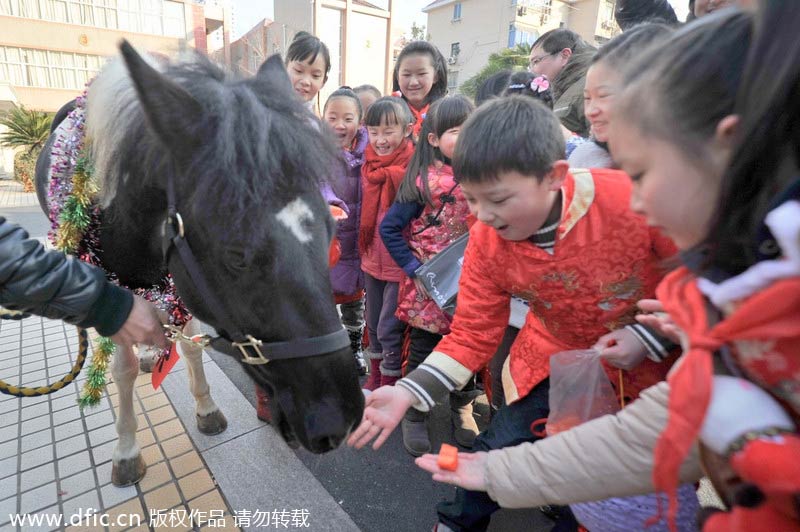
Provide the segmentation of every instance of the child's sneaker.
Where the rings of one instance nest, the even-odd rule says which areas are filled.
[[[349,336],[351,350],[353,353],[359,375],[363,376],[367,374],[367,365],[364,359],[362,348],[364,326],[359,327],[345,326]]]
[[[370,367],[369,376],[367,380],[361,388],[365,389],[369,391],[373,391],[381,386],[381,373],[380,366],[382,359],[380,358],[370,358]]]

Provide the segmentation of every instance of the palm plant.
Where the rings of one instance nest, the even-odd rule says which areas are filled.
[[[36,160],[42,147],[49,135],[52,115],[43,111],[28,110],[23,105],[14,108],[4,116],[0,117],[0,126],[7,128],[0,137],[0,146],[15,148],[25,148],[27,149],[16,154],[14,160],[14,178],[23,183],[25,192],[31,192],[33,188],[33,177]]]
[[[41,147],[47,139],[49,135],[52,116],[46,112],[27,109],[23,106],[16,106],[0,119],[0,125],[8,128],[0,137],[0,145],[13,148],[20,147],[27,147],[29,151]]]
[[[492,54],[489,57],[487,65],[475,75],[464,82],[459,88],[460,92],[474,99],[474,97],[480,84],[494,74],[505,69],[517,70],[524,69],[528,65],[531,48],[531,45],[527,43],[521,43],[512,48],[507,48]]]

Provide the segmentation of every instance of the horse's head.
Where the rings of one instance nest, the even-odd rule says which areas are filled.
[[[174,184],[176,209],[181,220],[162,211],[162,217],[172,219],[167,229],[181,232],[208,287],[204,288],[176,245],[165,246],[168,267],[183,298],[194,315],[215,327],[220,335],[235,341],[232,328],[266,343],[293,341],[298,351],[289,356],[316,354],[245,366],[254,379],[271,393],[273,416],[288,443],[299,443],[315,453],[334,449],[361,418],[364,402],[350,345],[328,343],[320,349],[307,339],[333,334],[342,329],[333,301],[328,268],[328,248],[336,227],[318,188],[335,163],[336,149],[313,122],[312,116],[294,96],[284,67],[277,55],[266,62],[254,79],[229,80],[221,70],[201,58],[157,71],[124,42],[121,47],[143,124],[140,146],[134,147],[129,166],[140,163],[149,169],[143,186],[158,190],[166,198],[169,180]],[[227,354],[241,358],[241,352],[228,344]],[[161,247],[165,240],[157,234],[150,245]],[[270,346],[262,346],[264,357],[271,359]]]

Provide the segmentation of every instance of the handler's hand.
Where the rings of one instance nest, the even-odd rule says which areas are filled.
[[[634,333],[626,329],[619,329],[601,337],[593,348],[600,352],[600,356],[613,366],[625,370],[631,370],[638,366],[646,357],[646,348]]]
[[[426,454],[414,460],[417,466],[433,474],[433,480],[450,484],[472,491],[487,491],[486,475],[488,464],[488,452],[465,453],[461,452],[458,455],[458,464],[455,471],[442,470],[438,465],[438,455],[432,454]]]
[[[670,316],[664,311],[663,306],[660,301],[653,299],[643,299],[636,304],[640,309],[649,314],[640,314],[636,316],[637,321],[642,324],[651,327],[666,337],[678,344],[682,344],[683,338],[683,333],[680,328],[676,326]]]
[[[379,449],[399,423],[408,409],[415,401],[415,397],[407,390],[401,386],[383,386],[372,392],[366,399],[366,404],[361,424],[347,440],[348,445],[360,449],[378,435],[373,445],[373,449]]]
[[[110,338],[119,345],[130,346],[137,343],[154,346],[164,349],[168,347],[169,343],[164,333],[164,329],[156,307],[141,297],[134,295],[133,305],[127,319],[118,332]]]

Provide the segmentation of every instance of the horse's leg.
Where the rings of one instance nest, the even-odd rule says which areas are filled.
[[[227,420],[211,397],[209,388],[204,371],[202,360],[203,350],[201,346],[181,343],[177,346],[181,355],[185,358],[190,390],[196,401],[196,415],[198,430],[204,434],[211,435],[223,432],[227,427]],[[184,335],[191,336],[201,334],[199,322],[193,319],[184,328]]]
[[[119,402],[117,414],[116,428],[119,438],[112,455],[112,480],[113,484],[120,487],[135,484],[144,476],[147,467],[141,456],[140,449],[135,437],[137,426],[133,405],[133,389],[135,380],[139,372],[138,360],[131,347],[117,346],[112,365],[112,374],[119,393]]]

